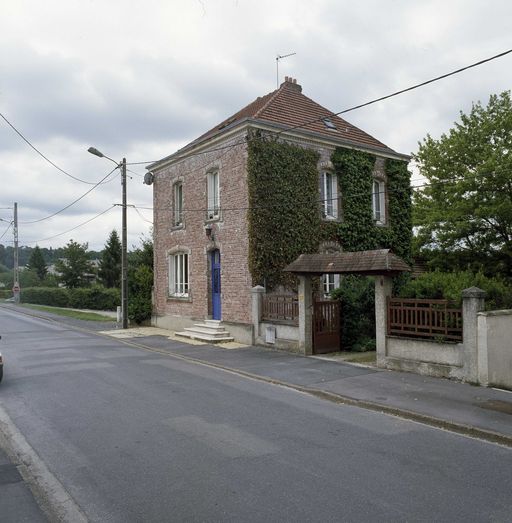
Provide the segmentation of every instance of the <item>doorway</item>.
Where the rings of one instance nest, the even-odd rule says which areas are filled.
[[[322,354],[340,351],[341,347],[340,316],[340,302],[336,300],[316,299],[313,304],[313,327],[312,331],[313,337],[313,354]]]
[[[217,249],[210,251],[211,283],[211,287],[212,319],[217,320],[221,320],[221,266],[220,251]]]

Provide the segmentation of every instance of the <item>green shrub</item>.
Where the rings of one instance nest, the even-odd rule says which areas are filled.
[[[35,287],[22,289],[21,294],[21,302],[59,307],[66,307],[80,309],[105,310],[115,310],[120,303],[120,292],[116,289],[109,289],[98,286],[87,288],[78,288],[70,289],[54,287]]]
[[[69,295],[69,307],[80,309],[103,310],[115,310],[117,306],[121,304],[120,293],[119,289],[111,289],[98,286],[86,288],[78,288],[68,289]]]
[[[373,350],[371,342],[375,340],[375,308],[374,303],[375,297],[374,284],[374,280],[368,277],[353,275],[349,275],[342,278],[340,287],[331,293],[331,298],[341,300],[341,330],[342,346],[343,350],[363,351],[368,350]]]
[[[363,337],[358,341],[354,344],[352,346],[351,350],[354,352],[358,352],[375,351],[376,349],[376,342],[375,338],[371,338]]]
[[[22,303],[27,303],[45,305],[60,307],[69,307],[69,298],[68,289],[63,288],[43,287],[28,287],[22,289],[20,294]]]
[[[13,296],[12,290],[8,288],[6,289],[0,289],[0,299],[5,299],[9,298]]]
[[[446,272],[435,271],[422,274],[418,278],[411,280],[403,286],[400,292],[400,297],[406,298],[429,299],[446,299],[454,302],[457,306],[461,306],[462,302],[461,294],[464,289],[472,287],[477,287],[482,289],[487,292],[486,301],[486,310],[504,309],[508,309],[512,308],[512,287],[503,280],[496,277],[493,278],[485,276],[482,272],[474,273],[470,271]]]
[[[141,264],[137,269],[130,273],[129,285],[128,316],[131,321],[140,324],[150,319],[152,314],[152,304],[151,295],[153,283],[153,272],[150,267]]]

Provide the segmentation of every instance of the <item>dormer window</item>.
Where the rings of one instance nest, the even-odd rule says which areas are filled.
[[[373,218],[376,224],[382,225],[386,222],[385,209],[385,182],[378,180],[374,180],[373,184],[372,197],[372,202]]]
[[[327,219],[338,219],[338,186],[336,174],[329,171],[322,171],[321,174],[320,186],[321,194],[321,205],[323,217]]]
[[[212,171],[207,173],[207,220],[212,220],[219,219],[220,215],[220,204],[219,181],[219,175],[218,171]]]
[[[322,120],[326,128],[332,130],[337,130],[336,126],[335,125],[330,118],[326,117],[327,118],[323,118]]]

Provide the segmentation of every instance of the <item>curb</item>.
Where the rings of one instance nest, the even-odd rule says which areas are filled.
[[[56,319],[46,317],[15,310],[17,312],[52,322],[62,324],[69,328],[109,339],[115,339],[121,343],[135,348],[168,356],[172,358],[213,368],[258,381],[284,387],[314,396],[334,403],[357,407],[397,417],[441,429],[461,435],[482,440],[512,448],[512,436],[489,430],[475,427],[461,423],[411,411],[406,409],[386,405],[366,400],[362,400],[313,388],[285,382],[277,379],[250,373],[239,369],[229,367],[187,356],[180,355],[161,349],[155,348],[139,343],[120,338],[116,338],[87,328],[70,325]]]
[[[125,340],[118,340],[127,345],[147,351],[156,353],[184,361],[202,365],[247,378],[283,387],[310,395],[339,404],[347,405],[374,411],[441,429],[461,435],[498,444],[512,448],[512,436],[472,426],[403,409],[364,400],[360,400],[346,396],[286,382],[277,379],[250,373],[242,370],[190,357],[177,354],[138,343]],[[110,338],[110,336],[89,331],[97,335]]]

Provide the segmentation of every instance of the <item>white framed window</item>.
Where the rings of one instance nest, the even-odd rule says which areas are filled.
[[[183,186],[182,182],[176,182],[173,187],[174,212],[173,215],[173,226],[177,227],[183,225]]]
[[[190,292],[189,277],[189,255],[186,253],[178,253],[169,256],[169,295],[175,297],[188,297]]]
[[[374,221],[378,224],[384,224],[386,219],[385,214],[385,186],[384,181],[374,180],[373,184],[372,195],[372,201],[373,217]]]
[[[332,291],[340,286],[340,274],[322,274],[322,286],[323,296],[326,298],[330,297],[330,294]]]
[[[336,174],[329,171],[322,171],[321,174],[320,186],[321,192],[321,205],[323,217],[327,219],[338,219],[338,186]]]
[[[207,173],[207,220],[218,219],[220,216],[220,203],[219,180],[219,175],[218,171],[212,171]]]

